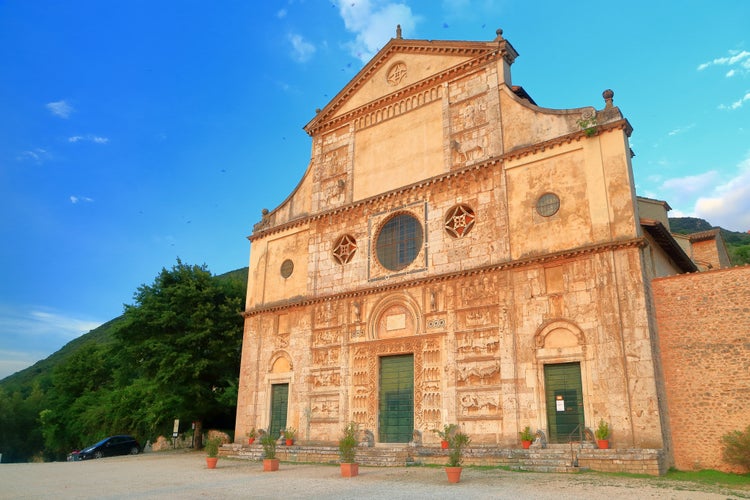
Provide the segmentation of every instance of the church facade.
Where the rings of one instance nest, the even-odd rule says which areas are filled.
[[[700,270],[690,255],[690,240],[677,242],[668,231],[667,203],[636,197],[628,139],[632,128],[613,102],[614,92],[605,90],[600,108],[544,109],[511,80],[511,66],[518,54],[500,31],[490,42],[408,40],[398,34],[304,128],[312,138],[312,159],[302,179],[280,206],[263,214],[252,235],[236,428],[237,440],[253,427],[275,433],[294,426],[299,441],[335,442],[345,424],[354,421],[378,443],[439,442],[432,430],[456,422],[478,446],[517,447],[519,432],[528,426],[553,444],[576,440],[603,420],[609,423],[613,448],[669,449],[669,428],[650,280]],[[701,252],[703,265],[721,252]]]

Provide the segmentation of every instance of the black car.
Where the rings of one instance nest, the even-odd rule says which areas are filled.
[[[102,440],[93,445],[85,448],[76,454],[75,460],[83,460],[95,458],[100,458],[109,456],[133,454],[134,455],[139,453],[141,449],[139,444],[136,439],[128,435],[118,435],[109,437]]]

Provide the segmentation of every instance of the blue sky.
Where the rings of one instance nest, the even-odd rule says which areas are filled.
[[[49,355],[72,339],[121,314],[139,285],[152,283],[160,269],[182,262],[207,265],[214,275],[247,266],[251,226],[259,221],[262,208],[275,208],[296,185],[308,165],[312,141],[301,129],[393,35],[400,23],[404,38],[491,41],[498,26],[520,54],[513,67],[513,83],[524,87],[540,106],[554,108],[603,107],[602,90],[613,88],[616,103],[634,127],[631,143],[638,195],[668,200],[675,216],[694,215],[734,231],[750,230],[750,3],[744,0],[660,2],[404,0],[400,1],[324,0],[251,1],[229,0],[0,0],[0,227],[7,240],[0,250],[6,270],[0,282],[0,379]]]

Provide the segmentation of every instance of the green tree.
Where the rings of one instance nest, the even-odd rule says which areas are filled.
[[[141,285],[134,295],[135,305],[125,305],[124,320],[114,332],[122,344],[123,365],[137,373],[135,393],[143,393],[143,388],[149,388],[151,403],[158,404],[158,412],[150,412],[141,416],[145,421],[139,422],[143,429],[161,429],[174,418],[196,421],[196,447],[200,447],[201,422],[206,419],[219,417],[234,412],[235,400],[230,407],[225,394],[236,390],[241,352],[243,320],[240,313],[245,290],[240,279],[215,279],[205,267],[184,264],[179,260],[170,270],[162,269],[152,285]]]

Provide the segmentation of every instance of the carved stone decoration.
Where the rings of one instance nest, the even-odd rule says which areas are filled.
[[[368,330],[370,339],[384,339],[416,335],[420,333],[420,317],[418,304],[408,294],[393,294],[385,298],[375,305],[373,312],[370,316]]]
[[[331,326],[340,324],[340,305],[331,301],[327,301],[325,302],[315,306],[314,321],[315,328],[319,328],[322,326]]]
[[[326,329],[326,330],[313,331],[313,346],[318,347],[323,346],[341,344],[341,334],[339,331]]]
[[[474,391],[460,393],[458,397],[459,403],[459,419],[496,419],[501,417],[501,405],[499,392],[495,391]]]
[[[311,421],[337,421],[339,416],[340,405],[338,392],[333,394],[323,395],[311,397]]]
[[[456,338],[457,352],[462,356],[495,356],[499,350],[500,342],[500,337],[495,329],[487,329],[478,331],[456,333]]]
[[[352,348],[352,383],[353,387],[352,408],[352,416],[353,420],[366,428],[377,429],[378,407],[378,380],[379,360],[381,356],[404,354],[414,354],[414,428],[419,429],[429,429],[434,428],[434,422],[438,420],[427,422],[425,418],[425,386],[424,377],[425,371],[424,352],[434,347],[434,340],[427,337],[409,337],[400,339],[386,340],[378,342],[360,344]],[[439,384],[431,381],[429,385],[439,392]]]
[[[342,265],[351,261],[357,250],[357,243],[353,236],[346,234],[338,238],[334,244],[333,249],[333,256],[337,263]]]
[[[407,68],[405,63],[399,61],[395,63],[388,69],[386,78],[389,85],[393,86],[397,85],[403,81],[407,74]]]
[[[562,320],[555,320],[545,325],[539,330],[535,336],[535,346],[538,348],[557,348],[583,346],[586,344],[584,335],[581,329],[576,325],[568,321]]]
[[[312,390],[338,388],[341,384],[341,377],[339,369],[322,369],[313,371],[310,376],[311,382]]]
[[[313,364],[317,367],[336,367],[340,366],[340,347],[328,347],[330,348],[319,349],[315,349],[312,351],[313,355]]]
[[[480,274],[468,278],[462,281],[459,294],[460,304],[463,307],[475,307],[479,305],[488,305],[498,302],[499,283],[498,282],[498,275]]]
[[[473,228],[476,217],[472,208],[466,205],[460,204],[450,208],[446,214],[444,227],[447,233],[454,238],[460,238],[466,235]]]
[[[457,387],[471,387],[493,385],[498,385],[500,381],[500,368],[499,361],[491,361],[480,362],[476,361],[457,364],[456,369],[456,383]]]
[[[288,347],[290,339],[290,334],[286,333],[287,334],[280,334],[273,337],[274,345],[275,349],[284,349]]]

